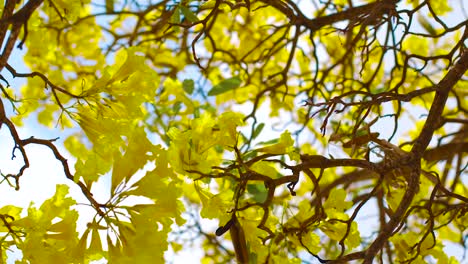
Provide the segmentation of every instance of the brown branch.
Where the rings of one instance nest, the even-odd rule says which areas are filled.
[[[12,66],[7,63],[5,66],[8,71],[14,76],[12,77],[29,78],[33,78],[37,76],[38,77],[42,79],[51,89],[56,90],[73,98],[83,98],[86,96],[80,95],[76,95],[70,92],[64,88],[58,86],[53,83],[43,74],[39,72],[23,73],[18,73]]]
[[[354,167],[368,169],[379,173],[379,167],[372,163],[365,160],[353,159],[329,159],[324,157],[320,155],[301,155],[302,163],[297,167],[301,168],[323,168],[321,169],[336,167]]]
[[[10,17],[0,20],[0,24],[6,23],[17,24],[22,24],[26,23],[34,11],[41,5],[44,0],[30,0],[17,12]],[[10,2],[15,2],[14,0]],[[6,1],[9,2],[11,1]]]
[[[437,129],[449,94],[454,85],[460,80],[468,68],[468,50],[462,50],[459,61],[449,71],[437,85],[437,91],[428,116],[420,134],[419,135],[411,151],[412,155],[418,158],[422,156],[429,143],[433,136],[435,130]],[[464,35],[468,35],[468,28]]]
[[[424,159],[429,162],[434,162],[446,160],[450,159],[454,156],[458,154],[467,153],[468,151],[468,142],[461,142],[459,143],[450,143],[446,144],[424,151],[423,158]]]
[[[295,13],[287,4],[280,0],[263,0],[261,1],[276,8],[290,19],[292,23],[298,26],[304,26],[310,30],[316,31],[325,26],[334,24],[335,23],[346,20],[353,20],[365,15],[370,15],[373,17],[378,17],[385,13],[388,13],[395,9],[395,5],[400,0],[387,0],[379,1],[355,7],[350,8],[344,11],[312,19],[309,19],[301,13]]]
[[[382,228],[378,236],[368,248],[365,253],[364,264],[369,264],[373,263],[373,259],[385,244],[388,238],[392,236],[395,229],[400,224],[419,189],[420,164],[420,160],[432,137],[438,125],[450,91],[454,85],[458,82],[468,68],[468,51],[462,50],[460,59],[456,64],[444,77],[437,85],[437,91],[426,121],[423,128],[412,149],[408,156],[409,163],[413,165],[411,172],[407,178],[408,182],[407,188],[398,207],[388,223]]]
[[[15,43],[19,35],[22,26],[26,24],[33,12],[42,4],[43,0],[29,0],[20,10],[14,14],[10,16],[5,12],[0,21],[0,29],[6,30],[11,23],[13,26],[6,44],[4,45],[4,49],[0,57],[0,72],[5,66],[8,60],[13,49]],[[10,1],[8,1],[7,4],[8,10],[10,10]],[[1,36],[3,36],[7,33],[3,32],[0,32]],[[25,28],[25,37],[27,33]],[[24,39],[21,41],[24,42]],[[12,2],[16,1],[11,1]]]
[[[12,137],[15,143],[15,146],[13,150],[13,154],[12,158],[16,157],[14,156],[15,149],[19,149],[21,153],[23,159],[24,165],[20,169],[18,173],[14,175],[12,174],[7,175],[7,177],[11,177],[15,179],[16,183],[16,190],[19,190],[19,179],[23,174],[26,169],[29,168],[29,162],[28,157],[26,151],[24,147],[29,144],[34,144],[46,146],[52,151],[56,159],[60,161],[64,170],[65,176],[70,180],[74,182],[79,186],[83,193],[90,202],[100,216],[104,216],[106,214],[101,210],[101,206],[93,197],[93,195],[84,183],[74,179],[73,175],[70,171],[68,163],[66,158],[62,156],[57,148],[53,143],[56,139],[49,140],[41,139],[37,139],[33,137],[26,139],[20,139],[20,138],[13,123],[6,116],[6,115],[2,100],[0,98],[0,125],[5,124],[9,129]]]
[[[16,1],[14,0],[7,0],[6,3],[5,7],[4,7],[1,20],[5,20],[6,21],[13,13],[15,7]],[[9,24],[10,23],[0,23],[0,43],[3,43],[4,39],[6,35]]]
[[[52,151],[56,159],[60,161],[64,170],[65,176],[70,180],[76,183],[80,188],[82,192],[91,203],[99,215],[104,217],[105,213],[101,209],[101,205],[94,199],[93,195],[86,186],[86,185],[77,179],[76,180],[71,172],[70,172],[68,163],[66,158],[61,155],[57,148],[53,143],[57,139],[48,140],[42,139],[38,139],[33,137],[29,137],[31,138],[21,140],[21,146],[25,146],[29,144],[34,144],[46,146]]]
[[[24,148],[20,141],[21,141],[14,125],[12,121],[7,118],[2,100],[0,98],[0,125],[5,124],[8,128],[13,139],[15,143],[15,145],[12,152],[12,159],[16,158],[15,154],[15,150],[18,149],[20,150],[23,160],[23,166],[22,166],[17,174],[9,174],[5,177],[11,177],[15,179],[15,189],[19,191],[19,179],[23,174],[26,169],[29,168],[29,161]]]

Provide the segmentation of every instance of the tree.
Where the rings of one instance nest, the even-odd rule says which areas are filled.
[[[23,208],[13,204],[0,208],[2,263],[6,261],[10,250],[16,248],[23,254],[20,263],[80,263],[103,259],[111,263],[162,263],[171,259],[164,252],[201,248],[206,263],[229,263],[235,258],[242,263],[423,263],[457,263],[462,260],[445,253],[444,246],[458,244],[465,250],[467,234],[468,189],[466,185],[468,119],[467,115],[468,21],[462,1],[396,0],[368,1],[213,0],[203,1],[95,1],[31,0],[22,2],[9,0],[3,2],[0,35],[3,47],[0,59],[1,81],[0,128],[14,144],[1,146],[23,164],[17,171],[1,165],[2,182],[21,192],[22,176],[30,168],[29,147],[36,144],[54,155],[70,184],[57,186],[55,195],[40,205]],[[44,129],[58,127],[63,131],[59,138],[43,138],[33,133],[23,137],[18,132],[25,123],[36,120]],[[108,197],[103,200],[96,197],[96,183],[108,178]],[[78,187],[87,204],[80,204],[68,194],[69,189]],[[17,52],[23,48],[23,60],[30,72],[20,71]],[[75,222],[86,217],[88,224],[80,231]],[[22,87],[9,86],[15,78],[27,83]],[[216,220],[217,228],[208,228],[204,219]],[[77,212],[81,207],[92,207],[92,215]],[[47,183],[46,171],[36,171]]]

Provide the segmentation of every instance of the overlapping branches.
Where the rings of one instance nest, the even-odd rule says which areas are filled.
[[[340,242],[341,252],[333,262],[363,259],[365,263],[372,263],[377,255],[383,256],[383,249],[391,259],[394,250],[388,239],[404,226],[407,218],[413,213],[419,215],[416,196],[420,191],[420,174],[432,185],[430,203],[422,208],[431,212],[430,221],[434,222],[433,206],[437,192],[458,196],[454,191],[455,182],[448,190],[446,176],[442,178],[421,168],[421,162],[427,161],[436,162],[430,157],[438,151],[438,161],[446,160],[443,153],[444,143],[427,150],[429,143],[434,137],[434,133],[446,123],[443,110],[450,92],[455,94],[459,110],[463,112],[462,99],[455,92],[454,86],[464,82],[463,77],[467,69],[466,60],[467,55],[465,43],[468,22],[464,20],[450,27],[435,12],[430,2],[423,2],[411,10],[396,1],[379,1],[361,6],[335,6],[330,2],[324,3],[323,7],[317,7],[317,17],[309,18],[297,4],[291,1],[263,1],[263,5],[251,5],[252,12],[273,6],[288,21],[283,24],[270,24],[271,30],[241,55],[216,41],[206,29],[202,30],[211,46],[205,62],[196,61],[206,72],[223,61],[215,59],[218,52],[226,56],[233,71],[241,71],[245,76],[246,83],[259,87],[252,95],[253,109],[246,119],[253,118],[256,125],[256,113],[266,97],[282,100],[307,94],[306,106],[310,108],[307,113],[322,121],[321,132],[325,135],[329,122],[335,120],[339,114],[355,119],[349,131],[335,132],[339,142],[346,138],[350,139],[350,146],[358,149],[356,158],[347,160],[329,159],[320,156],[304,161],[295,167],[293,175],[297,175],[297,168],[313,179],[319,190],[321,177],[314,178],[311,168],[321,169],[321,174],[328,169],[327,164],[336,163],[336,167],[362,167],[361,163],[367,164],[366,169],[339,176],[335,181],[321,187],[328,191],[318,193],[312,192],[315,201],[325,200],[331,189],[341,185],[350,190],[373,178],[371,191],[356,196],[356,208],[347,222],[348,229],[363,205],[372,199],[380,200],[381,224],[379,233],[365,250],[344,255],[346,249],[344,245],[346,234]],[[382,108],[382,103],[391,102],[396,106],[392,114],[395,126],[389,140],[395,136],[403,113],[403,103],[416,101],[431,98],[428,106],[429,112],[422,129],[414,138],[402,145],[412,144],[412,150],[407,152],[369,132],[379,127],[367,125],[369,119],[381,118],[388,114]],[[406,49],[408,38],[413,36],[442,39],[452,32],[462,34],[443,55],[416,54]],[[442,28],[436,34],[414,32],[413,16],[421,16],[422,8],[427,8]],[[385,204],[385,197],[391,194],[384,189],[392,177],[403,177],[402,185],[405,190],[398,207],[391,210]],[[298,52],[309,53],[310,70],[301,72],[290,63],[296,60]],[[304,222],[303,228],[287,230],[298,234],[306,233],[307,228],[326,220],[326,215],[316,214]],[[271,72],[270,64],[283,48],[289,55],[277,72]],[[466,151],[459,148],[455,155],[459,162],[454,174],[457,180],[465,169],[462,161],[466,161]],[[267,215],[274,198],[269,190],[265,203],[246,204],[244,209],[253,206],[261,207]],[[342,51],[334,50],[326,37],[333,34],[339,36],[335,40],[343,39]],[[384,160],[379,163],[369,162],[369,153],[375,153]],[[272,180],[260,179],[256,175],[255,180],[263,181],[268,188],[276,189],[279,185],[271,184]],[[310,47],[297,40],[309,35]],[[448,70],[443,75],[430,73],[442,67]],[[465,126],[459,126],[457,134],[467,135]],[[415,83],[415,87],[409,90],[408,83],[418,79],[425,81]],[[461,145],[466,145],[466,135],[456,139]],[[304,127],[311,127],[312,118],[306,117]],[[456,118],[460,124],[466,123],[466,116]],[[298,180],[285,177],[285,183],[294,183]],[[250,178],[241,174],[239,184],[246,185],[242,180]],[[319,47],[326,48],[327,55],[318,51]],[[279,36],[277,41],[268,43],[275,35]],[[379,76],[384,76],[383,87],[379,82]],[[446,162],[446,171],[450,170],[451,162]],[[293,168],[289,164],[280,164],[284,168]],[[361,136],[363,131],[368,133],[366,137]],[[463,202],[464,196],[455,199]],[[254,82],[259,75],[261,82]],[[366,150],[359,154],[360,147]],[[403,33],[396,30],[403,27]],[[435,230],[435,223],[429,228]],[[316,207],[321,203],[312,202]],[[425,230],[426,236],[432,231]],[[441,65],[442,59],[447,62]]]
[[[422,243],[444,227],[455,229],[452,223],[463,217],[468,209],[461,178],[467,166],[466,72],[468,68],[468,21],[466,17],[449,25],[444,16],[443,4],[435,8],[434,1],[421,1],[411,6],[400,1],[384,0],[362,5],[353,0],[339,6],[332,1],[312,1],[310,5],[288,0],[234,1],[215,0],[207,2],[175,3],[167,1],[144,4],[128,1],[113,9],[81,17],[70,23],[57,26],[52,23],[45,25],[56,31],[60,40],[71,29],[99,17],[107,17],[112,23],[101,23],[100,28],[108,38],[102,53],[109,57],[119,49],[138,46],[146,61],[164,80],[181,78],[187,69],[198,67],[196,96],[202,97],[205,108],[199,107],[196,111],[205,111],[212,102],[203,84],[239,75],[243,85],[217,97],[217,104],[222,107],[245,103],[249,108],[243,120],[251,124],[250,135],[239,134],[238,145],[232,147],[234,158],[225,165],[213,167],[210,173],[187,169],[186,174],[197,175],[195,181],[223,180],[232,185],[234,206],[226,212],[232,219],[220,229],[220,234],[236,225],[237,218],[253,208],[263,211],[256,226],[265,232],[261,240],[273,252],[284,247],[290,256],[297,256],[297,250],[290,240],[296,239],[315,258],[324,263],[339,263],[359,259],[365,263],[384,262],[385,257],[390,264],[398,257],[397,234],[422,233],[410,247],[402,262],[410,262],[427,250]],[[20,30],[35,9],[43,1],[30,1],[14,15],[14,1],[7,1],[0,25],[1,40],[5,38],[8,26],[13,25],[0,62],[14,77],[41,78],[51,90],[56,103],[64,110],[57,92],[76,100],[86,100],[86,94],[76,94],[70,89],[59,86],[43,72],[20,74],[6,62]],[[294,161],[281,154],[256,152],[254,135],[260,125],[261,109],[268,106],[270,114],[295,125],[296,149],[301,158]],[[25,163],[17,174],[6,176],[17,181],[29,164],[24,146],[34,144],[47,146],[62,163],[66,177],[73,180],[66,161],[51,140],[19,138],[13,125],[2,108],[0,121],[7,126]],[[371,202],[375,201],[379,227],[370,238],[362,238],[358,251],[348,242],[353,232],[353,225]],[[155,104],[152,109],[158,118],[148,128],[164,137],[171,125],[165,124],[179,119],[179,109],[168,110]],[[344,189],[353,206],[342,209],[347,215],[332,216],[326,205],[333,190]],[[337,229],[344,224],[338,239],[324,236],[317,254],[306,240],[326,224]],[[228,260],[233,254],[197,224],[193,227]],[[265,162],[280,171],[279,176],[265,175],[252,169],[255,163]],[[404,124],[404,119],[411,117],[412,108],[422,111],[421,124]],[[342,147],[340,153],[347,158],[326,157],[327,147],[335,143]],[[260,183],[264,187],[262,199],[253,199],[248,187]],[[312,213],[307,215],[292,197],[301,192]],[[94,200],[85,185],[78,183],[84,194],[99,213],[102,206]],[[280,224],[270,220],[278,213],[287,215]],[[393,125],[384,129],[380,127],[387,117],[393,118]],[[157,95],[162,98],[166,88],[156,85]],[[412,221],[428,222],[426,226],[412,225]],[[99,73],[87,73],[79,76],[91,75],[99,80]],[[410,137],[400,136],[402,128]],[[247,252],[235,252],[244,258]],[[464,232],[464,226],[458,225],[459,231]],[[6,99],[13,99],[3,90]],[[128,23],[124,26],[117,26],[123,21]],[[304,190],[306,182],[311,188]]]
[[[16,1],[6,1],[0,22],[0,43],[3,43],[3,50],[0,59],[0,71],[5,67],[14,77],[31,78],[38,76],[45,82],[45,87],[50,87],[57,103],[63,109],[62,104],[57,96],[57,92],[76,98],[80,98],[80,96],[75,95],[65,89],[54,84],[43,74],[39,72],[34,72],[26,74],[19,73],[8,63],[15,44],[22,28],[24,29],[23,38],[17,48],[21,48],[24,43],[28,33],[27,28],[28,21],[33,13],[44,2],[41,0],[30,0],[15,13]],[[7,116],[4,105],[3,100],[0,100],[0,128],[4,125],[9,131],[14,143],[14,147],[12,150],[12,159],[16,159],[18,150],[24,163],[16,174],[2,174],[3,180],[1,182],[6,181],[18,191],[20,188],[20,178],[29,167],[30,165],[27,152],[25,147],[30,144],[42,145],[47,147],[52,151],[54,155],[61,163],[63,167],[65,175],[70,180],[74,181],[73,175],[70,171],[67,160],[60,153],[54,143],[55,139],[48,140],[31,137],[26,139],[20,138],[15,125]],[[92,194],[83,182],[76,181],[83,193],[95,209],[99,215],[103,216],[104,214],[101,209],[101,205],[94,199]],[[3,94],[10,102],[15,103],[15,98],[14,100],[2,85],[2,90]],[[6,82],[5,78],[1,75],[1,79]],[[8,34],[8,40],[4,40]],[[9,181],[13,178],[13,184]]]

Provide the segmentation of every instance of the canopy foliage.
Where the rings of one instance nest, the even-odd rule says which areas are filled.
[[[86,263],[103,258],[109,263],[169,263],[177,252],[191,250],[202,252],[202,263],[229,263],[236,259],[244,263],[432,263],[459,263],[461,257],[450,256],[447,247],[466,248],[468,215],[467,160],[468,142],[468,77],[468,21],[463,0],[299,1],[292,0],[122,1],[2,0],[0,25],[1,55],[0,132],[14,144],[1,143],[1,149],[23,165],[14,170],[0,162],[1,183],[21,192],[25,172],[31,171],[48,185],[47,172],[30,169],[32,145],[38,145],[55,157],[69,185],[57,185],[55,195],[41,204],[25,208],[12,204],[0,208],[1,264],[14,248],[22,253],[18,263]],[[49,138],[30,130],[25,136],[20,127],[37,122],[42,130],[63,131]],[[78,203],[69,194],[69,188],[78,188],[86,204]],[[96,196],[98,182],[107,185],[106,199]],[[80,229],[76,222],[84,217],[88,224]],[[24,85],[13,85],[13,80],[22,80]]]

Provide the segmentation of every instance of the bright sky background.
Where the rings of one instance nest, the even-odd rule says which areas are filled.
[[[5,183],[0,184],[0,192],[3,196],[0,200],[0,207],[11,204],[27,208],[32,201],[39,207],[43,201],[53,196],[57,184],[65,183],[70,186],[71,196],[78,202],[87,203],[87,201],[77,186],[65,178],[61,164],[55,158],[51,151],[46,147],[29,144],[26,148],[31,166],[25,172],[20,181],[20,191],[15,191]],[[66,136],[59,128],[46,129],[36,123],[36,114],[24,121],[25,126],[18,129],[20,137],[25,138],[32,136],[39,138],[50,139],[60,137],[56,144],[61,154],[69,160],[70,168],[73,172],[74,160],[61,145]],[[17,158],[11,161],[13,142],[6,126],[2,126],[0,133],[0,168],[3,174],[16,173],[22,165],[22,160],[20,152],[16,152]],[[258,120],[267,120],[261,141],[278,137],[280,133],[273,131],[271,126],[274,122],[267,115],[266,107],[260,109],[257,115]],[[174,263],[192,263],[196,259],[200,259],[204,253],[200,250],[184,250],[172,259]],[[92,190],[97,201],[103,201],[107,200],[109,189],[108,179],[103,179],[94,185]],[[25,51],[15,49],[8,62],[19,72],[30,72],[21,61]],[[373,208],[368,208],[365,213],[359,213],[360,220],[369,219],[369,224],[359,224],[361,235],[368,234],[372,229],[367,228],[376,224],[371,217]],[[83,229],[89,220],[89,216],[92,212],[88,207],[83,205],[76,208],[87,217],[80,217],[79,228]],[[448,255],[455,255],[460,260],[464,249],[457,245],[451,245],[446,247]],[[4,71],[5,77],[10,83],[13,89],[18,89],[26,82],[22,79],[13,80],[9,74]],[[387,135],[390,123],[383,123],[377,127],[383,135]],[[3,100],[9,116],[13,116],[11,106],[7,101]],[[213,231],[216,227],[216,221],[204,221]],[[244,111],[250,111],[251,107],[238,106],[232,110]],[[14,263],[14,257],[20,257],[19,252],[14,252],[7,263]],[[327,150],[333,155],[340,153],[334,153],[333,145]],[[402,125],[412,125],[411,121],[407,119]],[[464,0],[451,0],[455,4]],[[455,14],[460,14],[460,9],[456,9]],[[413,116],[420,115],[413,111]],[[456,19],[458,15],[452,18]]]

